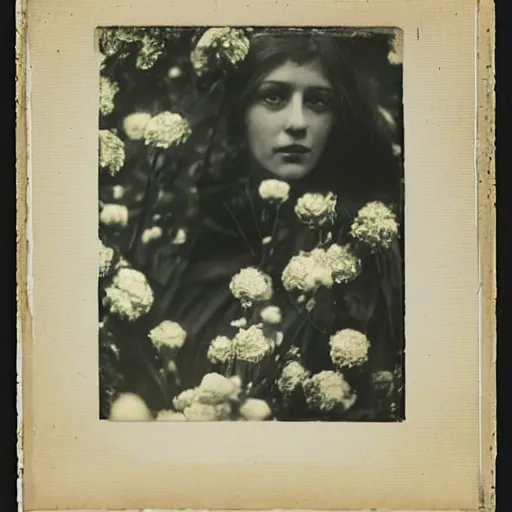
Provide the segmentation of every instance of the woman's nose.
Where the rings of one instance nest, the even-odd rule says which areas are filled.
[[[289,105],[288,114],[286,125],[286,129],[289,133],[298,134],[306,131],[307,126],[306,119],[304,113],[303,101],[301,96],[297,95],[292,98]]]

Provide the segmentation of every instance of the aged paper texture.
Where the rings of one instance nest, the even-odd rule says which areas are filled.
[[[23,503],[24,510],[186,509],[439,510],[493,510],[495,458],[494,186],[493,3],[461,0],[278,1],[199,0],[193,3],[160,0],[65,2],[41,0],[19,5],[18,76],[18,295],[23,363]],[[396,27],[403,29],[404,62],[406,265],[406,421],[397,424],[321,423],[210,424],[136,423],[117,424],[98,420],[97,305],[97,161],[98,61],[94,37],[95,27],[113,25],[250,25]]]

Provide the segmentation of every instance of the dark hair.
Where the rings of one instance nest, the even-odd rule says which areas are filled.
[[[378,110],[378,99],[368,80],[358,72],[352,54],[355,39],[345,35],[337,36],[307,29],[288,31],[281,29],[257,32],[250,37],[250,50],[242,65],[226,81],[226,99],[223,106],[225,130],[228,139],[235,149],[231,154],[235,156],[231,165],[239,173],[242,167],[239,161],[247,156],[243,149],[244,116],[253,92],[265,75],[286,61],[302,64],[318,59],[336,92],[335,124],[323,157],[314,171],[301,181],[300,187],[309,190],[332,190],[348,200],[359,202],[379,199],[397,206],[401,201],[401,164],[393,154],[390,134],[386,132],[383,120]]]

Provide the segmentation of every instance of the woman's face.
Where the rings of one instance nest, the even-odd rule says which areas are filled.
[[[301,66],[289,61],[276,68],[264,77],[259,84],[250,103],[245,117],[246,135],[250,151],[257,164],[278,177],[284,179],[298,179],[308,174],[316,165],[323,153],[334,122],[333,106],[334,92],[318,61],[314,60]]]

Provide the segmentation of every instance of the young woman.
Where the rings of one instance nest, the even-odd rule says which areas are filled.
[[[145,322],[154,326],[167,319],[179,323],[188,336],[176,359],[179,378],[168,391],[171,396],[198,385],[204,375],[212,371],[234,375],[240,368],[213,364],[207,356],[211,341],[217,336],[235,336],[237,322],[246,312],[230,290],[230,281],[241,268],[257,267],[273,279],[272,305],[279,306],[283,319],[279,328],[282,335],[272,357],[254,373],[244,373],[244,378],[254,381],[249,395],[268,401],[280,420],[391,420],[402,418],[401,372],[403,341],[402,253],[400,237],[387,250],[375,253],[361,246],[357,249],[364,271],[351,282],[320,291],[308,308],[299,307],[282,285],[282,271],[293,256],[318,246],[318,233],[299,221],[293,207],[305,192],[337,195],[336,214],[328,235],[331,243],[345,244],[353,220],[360,208],[370,201],[381,201],[392,209],[402,226],[402,193],[401,164],[394,154],[368,84],[358,75],[350,56],[350,40],[307,30],[289,32],[281,31],[257,31],[250,36],[250,50],[243,62],[223,79],[223,89],[203,161],[195,167],[197,178],[192,188],[195,195],[193,214],[179,220],[176,228],[187,235],[176,254],[165,282],[157,292],[155,306]],[[330,336],[341,329],[357,329],[370,339],[369,360],[360,368],[344,371],[346,380],[357,392],[357,402],[341,415],[321,415],[310,410],[300,393],[283,405],[276,382],[290,353],[311,375],[332,368],[329,343]],[[260,183],[267,179],[282,180],[290,185],[288,199],[276,210],[258,194]],[[165,405],[146,391],[146,399],[156,407]],[[225,146],[219,159],[218,144]]]

